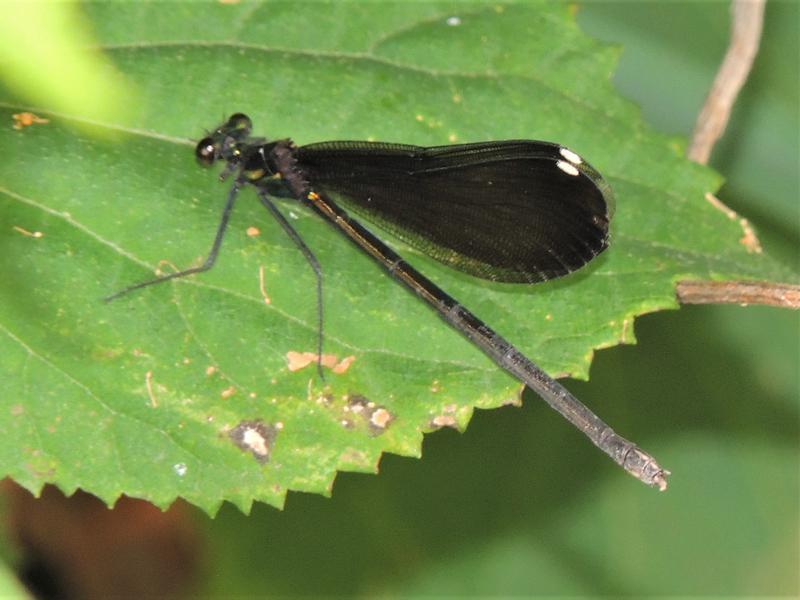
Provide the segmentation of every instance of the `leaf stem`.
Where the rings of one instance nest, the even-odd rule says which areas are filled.
[[[736,304],[745,305],[756,304],[795,309],[800,309],[800,285],[766,282],[742,281],[682,281],[677,283],[676,292],[678,300],[683,304]]]

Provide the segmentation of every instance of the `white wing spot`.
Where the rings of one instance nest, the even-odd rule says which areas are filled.
[[[578,169],[572,164],[564,161],[556,161],[556,166],[569,175],[573,176],[577,176],[579,173]]]
[[[582,158],[577,154],[567,148],[561,147],[559,150],[560,154],[568,161],[574,165],[578,165],[583,162]]]

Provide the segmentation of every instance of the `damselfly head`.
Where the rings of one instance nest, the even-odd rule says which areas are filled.
[[[211,166],[216,160],[221,159],[228,161],[235,160],[239,157],[238,145],[248,137],[252,129],[252,122],[246,114],[236,113],[229,117],[227,121],[218,127],[208,136],[200,140],[196,146],[195,155],[198,162],[205,167]]]
[[[201,139],[198,143],[195,150],[195,155],[198,163],[205,167],[211,166],[217,158],[217,152],[215,146],[214,140],[209,137]]]

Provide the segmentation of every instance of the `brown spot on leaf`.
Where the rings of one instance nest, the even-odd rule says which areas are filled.
[[[357,394],[350,396],[345,410],[362,417],[368,426],[371,435],[380,435],[385,431],[396,418],[389,410],[382,406],[377,405],[364,396]]]
[[[336,374],[342,374],[346,372],[349,368],[351,364],[355,361],[356,357],[353,355],[344,358],[334,366],[330,369]]]
[[[394,418],[390,412],[384,408],[377,408],[372,413],[370,417],[370,425],[375,428],[383,430],[389,425]]]
[[[442,412],[431,419],[430,424],[434,428],[451,427],[455,429],[459,429],[458,422],[456,418],[456,414],[459,408],[457,404],[453,403],[449,403],[442,407]]]
[[[286,355],[288,363],[287,367],[289,371],[294,372],[302,369],[313,363],[315,363],[317,359],[317,355],[315,353],[307,352],[288,351]]]
[[[458,430],[457,422],[454,416],[450,415],[438,415],[431,420],[431,424],[435,427],[439,428],[444,427],[450,427]]]
[[[21,113],[13,114],[12,117],[14,121],[13,128],[17,130],[21,130],[34,124],[45,124],[49,123],[49,119],[42,118],[30,112],[23,112]]]
[[[288,351],[286,357],[288,362],[287,367],[289,371],[294,372],[312,365],[316,365],[318,358],[318,354],[311,352],[304,352]],[[346,372],[355,359],[355,356],[349,356],[339,361],[337,355],[329,354],[323,354],[320,361],[321,365],[329,369],[336,374],[342,374]]]
[[[264,423],[261,419],[251,421],[243,421],[228,433],[228,437],[242,450],[246,452],[250,452],[257,461],[261,464],[265,464],[269,461],[271,452],[276,438],[279,432],[283,428],[283,424],[279,422],[273,425]]]

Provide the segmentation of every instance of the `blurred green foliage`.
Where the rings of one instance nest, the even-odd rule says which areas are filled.
[[[69,1],[5,1],[2,6],[3,15],[0,21],[0,77],[8,88],[35,106],[46,106],[49,112],[69,115],[84,114],[96,122],[112,121],[123,125],[132,112],[136,99],[134,90],[95,44],[78,5]],[[81,121],[74,121],[74,125],[80,129],[102,135],[110,135],[114,129],[89,128]]]

